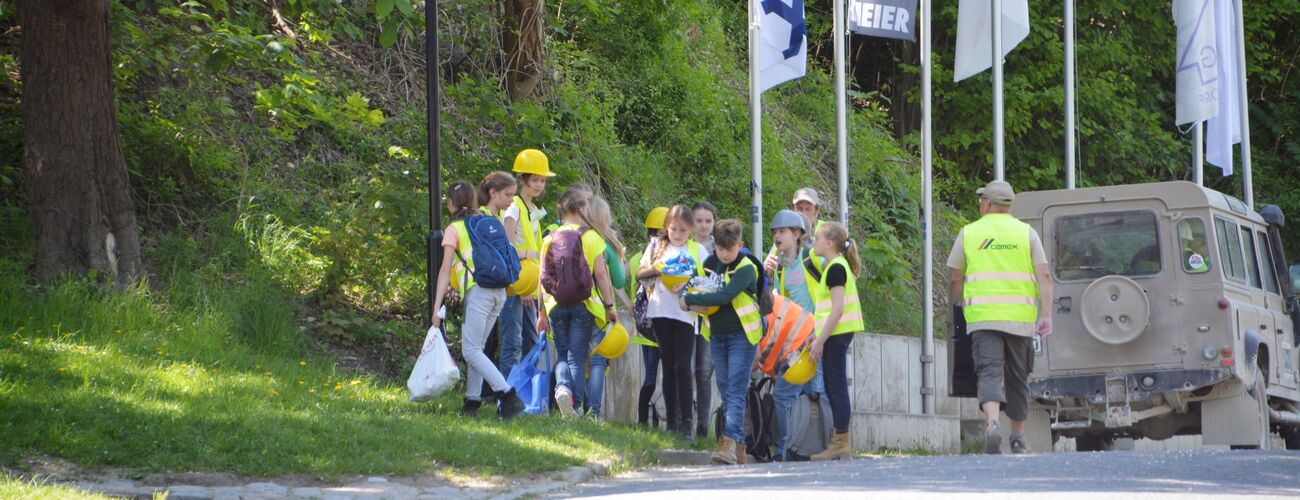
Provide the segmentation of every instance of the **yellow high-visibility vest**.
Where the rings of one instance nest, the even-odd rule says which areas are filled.
[[[603,255],[607,244],[595,230],[589,228],[580,236],[584,257],[592,274],[593,285],[595,280],[596,259]],[[603,329],[607,322],[602,298],[598,286],[593,286],[592,291],[591,296],[583,302],[586,308],[593,316],[597,327]],[[542,241],[542,248],[543,262],[550,247],[551,239],[549,235]],[[556,228],[556,232],[563,230],[579,231],[580,227],[574,224],[566,224]],[[548,292],[547,300],[544,304],[548,314],[555,305]]]
[[[756,345],[762,337],[762,319],[756,299],[744,291],[734,296],[730,303],[740,320],[745,334],[751,345]],[[734,269],[725,274],[725,282],[729,283],[733,274],[737,271],[746,267],[754,268],[757,277],[758,270],[750,260],[741,256],[737,256],[741,263]],[[711,334],[710,325],[706,315],[701,328],[701,334],[706,340],[710,340]]]
[[[518,208],[519,214],[518,225],[519,223],[523,237],[516,247],[527,252],[539,252],[542,239],[541,233],[539,225],[535,225],[532,219],[532,214],[521,197],[517,195],[514,199],[513,203]]]
[[[1035,277],[1030,245],[1031,227],[1007,214],[988,214],[963,228],[963,250],[966,262],[963,291],[964,316],[969,323],[996,321],[1034,324],[1037,318],[1038,285]]]
[[[846,274],[847,279],[845,285],[843,312],[839,321],[833,330],[831,335],[849,334],[861,332],[865,329],[855,278],[844,256],[839,256],[829,262],[825,266],[819,281],[809,287],[815,306],[814,316],[817,322],[817,336],[821,335],[833,307],[830,289],[827,283],[827,277],[834,266],[842,266]]]
[[[464,219],[452,222],[450,226],[457,232],[458,240],[458,247],[456,251],[459,255],[453,254],[450,280],[454,289],[464,297],[469,289],[476,285],[472,274],[473,268],[473,258],[472,245]]]
[[[820,268],[823,259],[813,254],[810,249],[803,248],[799,248],[798,253],[799,257],[797,266],[799,267],[805,278],[805,286],[811,288],[813,284],[817,281],[804,263],[805,258],[810,259],[815,268]],[[778,264],[773,272],[772,278],[776,284],[776,288],[779,294],[783,296],[789,297],[789,293],[786,285],[786,275],[787,271],[783,265]]]

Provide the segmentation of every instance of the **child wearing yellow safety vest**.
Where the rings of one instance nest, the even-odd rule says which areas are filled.
[[[593,288],[589,297],[581,302],[568,305],[555,305],[549,309],[547,319],[540,322],[539,329],[543,330],[549,325],[552,329],[558,360],[555,370],[557,383],[555,398],[560,413],[567,417],[575,417],[584,406],[587,391],[586,368],[592,335],[598,329],[603,330],[608,321],[616,321],[612,286],[605,258],[607,243],[592,227],[584,214],[592,191],[590,187],[582,184],[576,184],[566,189],[559,201],[563,224],[544,239],[541,247],[542,263],[542,275],[546,276],[546,264],[553,239],[563,232],[580,232],[581,252],[592,278]]]
[[[549,169],[549,163],[545,153],[535,149],[525,149],[516,156],[512,170],[517,176],[517,193],[501,214],[501,219],[517,250],[523,270],[538,270],[542,237],[540,221],[546,216],[546,210],[534,202],[544,193],[549,178],[557,175]],[[521,278],[529,279],[531,283],[523,284],[519,288],[537,290],[530,294],[509,293],[500,317],[499,326],[501,348],[500,363],[503,373],[508,375],[525,353],[530,352],[537,341],[537,325],[540,288],[537,284],[538,275],[521,271]]]
[[[481,205],[479,213],[493,217],[501,221],[512,244],[516,244],[514,238],[509,236],[514,234],[503,218],[504,210],[511,205],[516,192],[516,183],[513,176],[505,172],[495,171],[486,175],[478,187],[477,200]],[[503,351],[504,347],[501,341],[500,313],[496,324],[497,328],[493,328],[484,344],[484,352],[502,374],[508,378],[511,369],[517,361],[507,365],[504,358],[498,356],[499,352]],[[511,289],[507,288],[507,305],[510,301]],[[484,391],[491,391],[486,386]],[[504,305],[501,314],[505,313]]]
[[[448,209],[452,216],[452,222],[444,231],[442,243],[444,251],[437,282],[433,310],[441,310],[449,284],[463,297],[464,315],[461,331],[463,356],[467,362],[466,393],[461,413],[468,416],[475,415],[481,405],[484,380],[495,393],[498,401],[498,417],[510,418],[524,411],[525,405],[497,368],[484,352],[484,345],[506,299],[505,289],[490,289],[474,286],[472,248],[465,222],[466,217],[472,215],[478,205],[475,187],[464,181],[451,184],[447,196]],[[431,321],[434,327],[442,327],[442,319],[435,313]]]
[[[721,290],[709,293],[687,294],[680,301],[679,306],[684,310],[689,308],[701,312],[712,306],[720,307],[713,314],[709,315],[701,332],[710,345],[725,416],[725,427],[717,432],[721,437],[717,449],[711,456],[711,461],[716,464],[744,463],[745,451],[745,435],[744,422],[746,413],[748,383],[756,351],[755,347],[762,336],[762,323],[757,301],[757,285],[758,269],[751,261],[740,256],[743,243],[741,236],[743,229],[739,220],[727,219],[717,223],[715,231],[715,254],[704,261],[705,270],[724,276],[725,284]]]
[[[834,431],[830,444],[826,450],[811,457],[813,461],[847,458],[852,454],[848,435],[851,411],[848,389],[847,358],[853,335],[865,330],[856,285],[856,276],[860,269],[857,244],[850,239],[844,225],[830,221],[816,231],[813,246],[814,253],[826,260],[822,271],[814,275],[818,281],[810,287],[816,308],[817,336],[810,349],[811,357],[823,364],[825,385],[832,411]]]
[[[663,277],[657,264],[677,262],[684,253],[694,262],[695,275],[702,274],[703,262],[707,256],[699,244],[689,239],[693,229],[694,219],[691,209],[684,205],[675,205],[667,213],[665,237],[652,241],[642,258],[637,277],[641,280],[655,280],[647,292],[648,300],[647,315],[652,321],[662,357],[663,375],[663,391],[669,430],[689,440],[694,440],[691,418],[694,387],[692,365],[696,331],[696,314],[678,309],[678,295],[662,282]]]
[[[774,291],[809,313],[815,312],[811,289],[816,283],[813,276],[822,266],[813,264],[813,260],[821,261],[805,244],[807,223],[805,218],[794,210],[784,209],[775,214],[770,224],[773,243],[772,257],[764,262],[765,271],[773,278]],[[781,376],[777,376],[773,389],[773,398],[775,403],[777,428],[776,455],[777,461],[804,459],[808,457],[787,457],[790,429],[789,410],[801,394],[825,394],[822,365],[818,364],[811,380],[803,384],[793,384]]]

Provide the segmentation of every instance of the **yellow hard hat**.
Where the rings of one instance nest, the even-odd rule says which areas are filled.
[[[528,296],[532,295],[536,292],[540,276],[539,263],[534,259],[525,259],[521,261],[521,268],[517,281],[507,287],[507,294],[513,296]]]
[[[816,362],[811,359],[807,349],[800,352],[798,359],[784,372],[783,378],[786,382],[796,385],[802,385],[808,383],[814,375],[816,370]]]
[[[516,156],[512,170],[517,173],[538,175],[548,177],[552,177],[557,175],[549,169],[549,161],[546,155],[542,151],[535,149],[525,149]]]
[[[615,321],[612,321],[607,324],[605,336],[597,346],[593,352],[602,356],[608,359],[615,359],[623,355],[629,343],[629,337],[626,328],[621,324]]]
[[[716,313],[720,310],[720,306],[708,306],[704,314],[710,316]],[[690,288],[686,291],[689,293],[706,293],[701,290],[697,288]]]
[[[663,285],[670,289],[674,288],[682,284],[689,282],[692,277],[691,275],[684,276],[665,274],[662,273],[666,266],[663,262],[658,262],[654,264],[655,269],[661,273],[660,278]]]
[[[645,220],[645,227],[648,229],[663,229],[669,208],[660,206],[655,208],[650,211]]]

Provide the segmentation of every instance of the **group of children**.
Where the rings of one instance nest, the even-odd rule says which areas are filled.
[[[852,453],[848,438],[850,411],[846,365],[853,334],[864,329],[855,281],[859,271],[858,248],[840,223],[819,221],[817,193],[807,188],[797,191],[790,210],[778,211],[770,226],[774,246],[762,261],[745,247],[743,224],[735,219],[718,220],[717,208],[707,202],[654,208],[646,218],[647,246],[630,260],[613,224],[609,204],[581,182],[568,187],[558,199],[560,224],[543,233],[545,210],[536,203],[552,175],[544,153],[529,148],[515,157],[514,174],[493,171],[477,188],[461,181],[450,186],[446,199],[452,220],[442,241],[444,251],[433,307],[437,311],[453,289],[463,301],[462,348],[468,371],[463,414],[476,414],[484,399],[484,382],[498,403],[497,416],[508,419],[524,411],[524,404],[505,377],[540,337],[538,332],[550,332],[558,358],[553,399],[562,416],[600,415],[605,370],[610,360],[589,351],[618,316],[614,300],[628,288],[637,296],[637,327],[651,334],[632,338],[640,347],[646,371],[638,403],[638,421],[649,424],[650,404],[660,366],[668,430],[690,439],[706,435],[711,379],[715,379],[725,417],[712,461],[723,465],[746,462],[744,420],[758,343],[765,333],[760,282],[770,280],[773,292],[793,301],[816,318],[816,335],[806,348],[817,364],[816,374],[806,384],[791,384],[778,374],[774,394],[778,427],[777,458],[782,459],[789,444],[787,412],[800,393],[825,394],[831,405],[834,429],[828,449],[811,457],[814,461],[844,458]],[[500,219],[528,278],[530,266],[536,266],[540,286],[493,289],[476,286],[465,218],[480,212]],[[662,277],[665,265],[689,263],[691,276],[720,276],[721,287],[713,291],[693,292],[678,278],[671,287]],[[498,369],[485,351],[488,335],[498,323],[501,349]]]

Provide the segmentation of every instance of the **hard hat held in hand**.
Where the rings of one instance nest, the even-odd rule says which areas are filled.
[[[540,269],[537,260],[533,259],[525,259],[521,261],[521,268],[517,281],[507,287],[507,293],[511,296],[529,296],[536,293],[540,277]]]
[[[668,288],[671,289],[686,283],[691,280],[691,275],[685,275],[669,274],[679,269],[674,269],[667,267],[663,261],[655,264],[656,269],[661,273],[660,277],[663,285]]]
[[[593,352],[611,360],[622,356],[626,350],[629,340],[628,332],[623,325],[615,321],[610,321],[606,327],[606,332],[604,337]]]
[[[716,313],[720,310],[720,306],[707,306],[703,314],[710,316]],[[688,294],[696,294],[707,293],[697,288],[689,288],[687,291]]]
[[[786,371],[783,376],[783,379],[790,384],[801,385],[808,383],[814,375],[816,370],[816,362],[810,358],[808,350],[804,349],[800,354],[798,358]]]
[[[518,154],[515,159],[512,171],[516,173],[537,175],[547,177],[552,177],[557,175],[549,169],[549,161],[546,155],[542,151],[535,149],[525,149]]]
[[[710,276],[695,276],[690,279],[687,286],[687,294],[700,294],[717,292],[725,286],[725,281],[721,275],[714,274]],[[720,306],[708,306],[704,314],[707,315],[712,315],[720,310]]]

